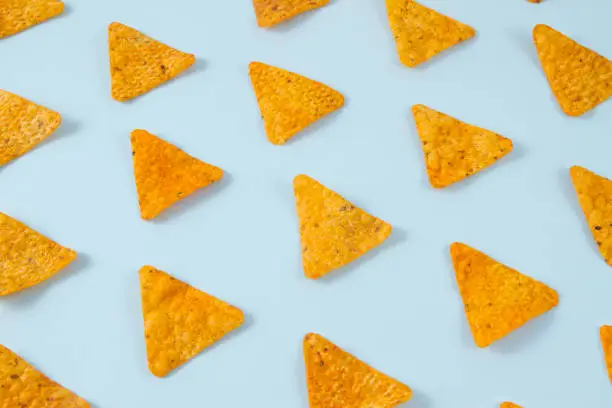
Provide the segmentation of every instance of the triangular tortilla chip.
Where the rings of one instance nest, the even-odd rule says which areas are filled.
[[[570,174],[581,206],[588,224],[601,254],[607,263],[612,266],[612,181],[598,175],[580,166],[573,166],[570,170]]]
[[[7,348],[0,345],[0,406],[7,408],[33,407],[40,408],[89,408],[90,406],[86,401],[64,387],[48,378],[16,354]]]
[[[302,253],[305,276],[312,279],[318,279],[326,274],[351,262],[385,241],[392,231],[392,226],[356,207],[341,196],[306,175],[299,175],[294,180],[294,188],[301,240]]]
[[[76,252],[70,249],[61,246],[5,214],[0,213],[0,296],[11,294],[38,284],[56,274],[76,258]]]
[[[600,330],[601,341],[604,353],[604,357],[609,377],[609,378],[612,383],[612,326],[602,326]]]
[[[401,62],[408,67],[414,67],[426,61],[445,50],[469,39],[475,36],[475,30],[471,27],[439,13],[412,0],[386,0],[387,11],[392,33],[395,39],[398,53]]]
[[[436,188],[442,188],[468,177],[490,166],[502,157],[512,151],[513,145],[511,140],[488,130],[467,124],[452,117],[429,108],[423,105],[414,105],[412,110],[423,149],[427,171],[431,185]]]
[[[0,38],[10,36],[54,17],[62,13],[64,9],[64,4],[58,0],[2,0],[0,3]]]
[[[244,321],[244,316],[242,311],[167,274],[150,266],[145,266],[139,270],[140,278],[145,337],[149,369],[155,376],[162,377],[189,360],[233,330],[241,326]]]
[[[176,202],[188,196],[197,190],[220,180],[223,175],[223,171],[216,167],[205,163],[189,155],[171,144],[144,130],[134,130],[131,137],[134,171],[140,209],[142,218],[146,220],[152,219]]]
[[[253,0],[253,4],[258,24],[261,27],[270,27],[282,22],[290,19],[300,14],[329,4],[330,0]]]
[[[459,243],[453,243],[450,250],[459,289],[464,303],[466,315],[476,344],[480,347],[486,347],[522,326],[530,320],[554,308],[558,303],[558,296],[557,292],[540,282],[500,263],[486,255],[466,245]]]
[[[323,84],[297,74],[258,62],[252,62],[249,66],[249,73],[258,102],[268,139],[274,144],[280,145],[285,143],[297,133],[301,131],[324,116],[344,106],[344,97],[338,92]]]
[[[533,36],[541,64],[554,94],[563,111],[570,116],[579,116],[607,100],[612,94],[612,61],[577,43],[568,37],[546,25],[537,25],[533,31]]]
[[[500,405],[500,408],[522,408],[522,407],[513,403],[509,402],[505,402]],[[540,2],[538,1],[531,0],[529,1],[536,2]]]
[[[303,343],[303,348],[310,405],[310,408],[362,408],[366,407],[391,408],[407,401],[412,397],[412,391],[408,386],[376,370],[340,348],[318,334],[311,333],[305,336]]]
[[[59,126],[61,122],[60,114],[6,91],[0,90],[0,166],[7,163],[31,150],[52,134]]]
[[[118,101],[126,101],[141,95],[166,82],[178,75],[194,64],[196,56],[179,51],[149,37],[132,28],[119,23],[111,23],[108,32],[112,97]]]

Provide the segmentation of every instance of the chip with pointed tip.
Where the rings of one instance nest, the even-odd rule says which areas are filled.
[[[505,402],[500,405],[500,408],[522,408],[522,407],[513,403],[509,402]],[[535,1],[531,0],[529,1],[536,2],[540,2],[537,0]]]
[[[558,293],[546,285],[498,262],[485,254],[461,243],[452,243],[450,251],[455,271],[458,286],[464,304],[466,316],[476,344],[480,347],[486,347],[522,326],[530,320],[556,307],[558,303]]]
[[[90,408],[88,402],[61,385],[51,380],[11,350],[0,344],[0,406],[4,408],[34,407],[39,408]]]
[[[488,130],[465,123],[447,115],[422,105],[414,105],[412,111],[424,153],[426,168],[431,185],[436,188],[442,188],[464,179],[490,166],[498,160],[512,151],[513,145],[511,140]]]
[[[391,408],[410,400],[412,393],[410,387],[376,370],[340,348],[320,335],[314,333],[310,333],[305,336],[303,343],[303,349],[306,371],[307,384],[310,404],[310,408],[362,408],[366,407]]]
[[[3,213],[0,213],[0,296],[11,294],[39,284],[57,273],[73,261],[76,257],[76,252],[62,246],[47,238],[20,222]]]
[[[144,266],[139,270],[145,339],[149,369],[156,377],[163,377],[221,339],[225,335],[241,326],[244,321],[244,315],[241,310],[193,287],[151,266]]]
[[[6,91],[0,90],[0,167],[30,151],[51,135],[59,126],[61,122],[60,114],[37,104]]]
[[[150,220],[175,203],[200,189],[220,180],[223,176],[223,171],[219,168],[203,162],[189,155],[175,146],[144,130],[134,130],[131,135],[132,150],[135,180],[142,219]]]
[[[195,63],[195,55],[182,52],[151,38],[128,26],[116,22],[109,24],[108,33],[108,41],[109,49],[112,97],[118,101],[127,101],[148,92],[178,75]]]
[[[612,267],[612,181],[596,174],[583,167],[577,166],[573,166],[570,170],[570,174],[582,209],[592,234],[601,254],[607,263]]]
[[[265,28],[270,27],[290,19],[302,13],[322,7],[329,4],[330,0],[253,0],[253,4],[257,20],[259,26]]]
[[[303,265],[305,276],[312,279],[317,279],[334,270],[350,263],[385,241],[392,232],[392,226],[358,208],[341,196],[308,176],[300,175],[294,178],[294,189],[301,241]]]
[[[411,0],[386,0],[388,18],[393,36],[394,36],[400,61],[408,67],[414,67],[426,61],[445,50],[474,37],[476,31],[471,27]]]
[[[62,13],[64,9],[64,4],[58,0],[2,0],[0,3],[0,38],[8,37],[52,18]]]
[[[602,326],[600,329],[600,335],[604,356],[605,363],[609,377],[609,378],[612,383],[612,326]]]
[[[271,143],[279,145],[284,144],[295,135],[326,115],[344,106],[344,96],[328,86],[321,83],[297,74],[259,62],[252,62],[249,66],[249,73],[258,103],[267,136]]]
[[[604,102],[612,95],[612,61],[585,47],[547,25],[539,24],[533,29],[533,37],[542,67],[547,77],[551,89],[563,111],[570,116],[579,116],[592,109]]]

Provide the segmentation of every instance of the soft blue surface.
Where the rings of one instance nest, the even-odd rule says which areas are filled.
[[[564,116],[554,101],[531,42],[531,28],[538,23],[547,23],[612,59],[611,0],[546,0],[538,6],[523,0],[485,0],[423,1],[428,5],[475,27],[478,37],[414,70],[399,65],[382,0],[333,0],[329,6],[271,30],[257,28],[250,0],[215,1],[211,0],[70,0],[64,16],[0,42],[0,87],[61,112],[65,122],[51,141],[0,170],[0,209],[80,253],[78,265],[51,282],[0,301],[0,341],[100,408],[223,407],[308,407],[301,347],[302,335],[314,330],[415,390],[411,408],[495,408],[506,399],[531,408],[611,407],[612,390],[605,371],[598,333],[599,325],[612,323],[612,270],[601,258],[582,217],[567,171],[575,163],[612,177],[612,100],[579,119]],[[248,315],[247,326],[164,380],[151,376],[146,364],[137,269],[150,263],[242,308]],[[453,241],[465,242],[559,290],[560,307],[486,350],[474,346],[463,312],[447,251]],[[381,250],[328,279],[312,282],[303,277],[291,178],[300,173],[307,173],[396,227],[391,239]],[[135,128],[144,128],[228,172],[222,184],[171,211],[163,221],[140,221],[133,180],[129,134]],[[410,107],[418,102],[512,138],[516,150],[492,169],[451,188],[437,192],[428,185]],[[283,148],[267,142],[246,69],[252,59],[277,65],[329,84],[347,96],[347,106]],[[199,62],[188,74],[130,103],[120,104],[110,98],[106,30],[111,21],[123,22],[182,50],[195,53]]]

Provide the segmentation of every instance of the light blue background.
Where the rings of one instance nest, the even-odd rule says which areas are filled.
[[[59,277],[26,292],[0,300],[0,341],[99,408],[168,407],[308,407],[300,341],[305,333],[315,330],[380,370],[412,386],[416,395],[406,408],[495,408],[506,399],[531,408],[611,407],[612,391],[605,370],[598,332],[600,324],[612,324],[612,272],[599,255],[582,216],[567,171],[575,163],[612,177],[612,101],[577,119],[564,116],[553,99],[530,39],[534,24],[547,23],[610,58],[612,54],[611,0],[546,0],[538,6],[523,0],[431,0],[422,2],[476,28],[478,37],[413,70],[399,64],[382,0],[335,0],[327,7],[270,30],[258,29],[250,1],[176,0],[70,0],[63,16],[0,42],[0,87],[61,112],[65,121],[52,140],[0,170],[0,209],[81,254],[77,263]],[[150,263],[243,309],[249,315],[244,328],[165,379],[153,378],[146,366],[137,269]],[[452,241],[465,242],[559,290],[561,300],[558,308],[485,350],[475,347],[465,320],[448,253]],[[395,226],[392,238],[376,253],[322,281],[308,281],[302,274],[291,178],[300,173],[308,174]],[[410,107],[418,102],[512,138],[516,150],[492,169],[441,192],[429,187]],[[154,223],[140,220],[133,181],[129,132],[142,127],[228,172],[221,185],[190,199]],[[282,148],[267,142],[247,73],[248,62],[256,60],[279,66],[327,83],[346,95],[347,106]],[[130,103],[120,104],[110,98],[106,29],[111,21],[123,22],[179,49],[196,54],[199,62],[188,74]]]

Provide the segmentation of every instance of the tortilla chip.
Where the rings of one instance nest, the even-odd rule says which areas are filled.
[[[89,408],[90,406],[86,401],[62,386],[48,378],[16,354],[7,348],[0,345],[0,405],[4,408],[34,407],[39,408]]]
[[[57,273],[73,261],[76,257],[76,252],[70,249],[61,246],[5,214],[0,213],[0,296],[8,295],[39,284]]]
[[[581,206],[586,219],[600,252],[607,263],[612,267],[612,181],[598,175],[580,166],[573,166],[570,170],[570,174]]]
[[[392,226],[356,207],[341,196],[306,175],[299,175],[294,180],[294,188],[301,240],[302,253],[305,276],[312,279],[317,279],[336,269],[348,264],[366,253],[386,240],[391,233]]]
[[[52,18],[62,13],[64,9],[64,4],[58,0],[2,0],[0,3],[0,38],[8,37]]]
[[[609,378],[612,383],[612,326],[602,326],[600,330],[601,341],[604,352],[604,356],[609,377]]]
[[[139,272],[140,277],[145,337],[149,369],[156,377],[162,377],[189,360],[233,330],[241,326],[244,321],[244,316],[242,311],[167,274],[150,266],[143,266]]]
[[[423,149],[427,171],[431,185],[436,188],[442,188],[468,177],[490,166],[502,157],[512,151],[513,145],[511,140],[488,130],[467,124],[454,118],[422,105],[414,105],[412,110]]]
[[[459,243],[453,243],[450,250],[459,289],[464,302],[466,315],[476,344],[480,347],[486,347],[522,326],[530,320],[554,308],[558,303],[558,293],[544,284],[498,262],[486,255],[466,245]]]
[[[14,159],[23,155],[34,148],[53,133],[59,126],[61,122],[60,114],[6,91],[0,90],[0,135],[0,166],[4,165]]]
[[[258,62],[252,62],[249,66],[249,72],[268,138],[273,144],[282,145],[297,133],[301,131],[324,116],[344,106],[344,96],[333,89],[323,84],[294,73]]]
[[[563,111],[570,116],[579,116],[607,100],[612,94],[612,61],[577,43],[568,37],[548,26],[539,24],[533,29],[533,36],[541,64],[554,94]]]
[[[108,33],[111,79],[111,85],[112,97],[118,101],[126,101],[141,95],[168,81],[181,73],[195,63],[195,55],[179,51],[153,39],[128,26],[116,22],[109,25]]]
[[[310,408],[361,408],[366,407],[391,408],[410,400],[412,393],[411,389],[406,385],[374,369],[321,336],[311,332],[304,337],[303,347],[310,406]]]
[[[422,5],[412,0],[386,0],[388,17],[392,33],[395,39],[400,62],[409,67],[414,67],[426,61],[445,50],[469,39],[475,36],[475,30],[471,27],[448,17]]]
[[[197,190],[220,180],[223,175],[223,171],[216,167],[205,163],[189,155],[171,144],[144,130],[134,130],[131,135],[132,150],[135,179],[141,213],[141,217],[146,220],[152,219],[176,202],[188,196]]]
[[[529,2],[536,3],[540,3],[543,1],[541,0],[528,0]],[[520,407],[516,406],[519,408],[522,408]],[[503,406],[502,408],[504,408]]]
[[[307,11],[322,7],[328,4],[330,0],[253,0],[253,4],[258,24],[261,27],[270,27],[287,20]]]
[[[500,405],[500,408],[522,408],[522,407],[513,403],[509,402],[505,402]],[[529,1],[536,2],[540,2],[537,0],[531,0]]]

